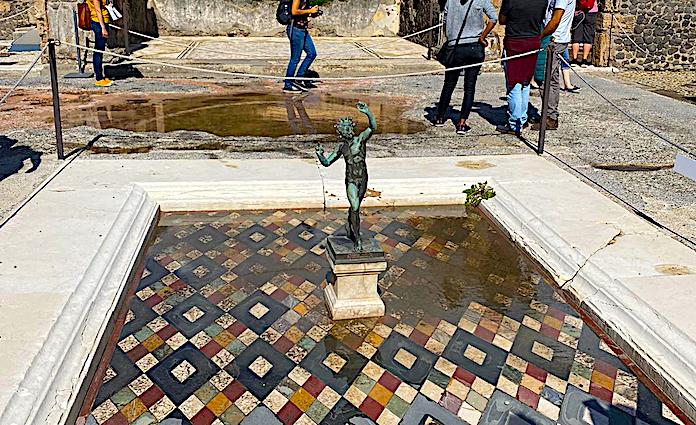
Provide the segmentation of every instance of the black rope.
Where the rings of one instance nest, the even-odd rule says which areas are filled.
[[[611,100],[594,87],[574,69],[570,67],[574,74],[579,78],[593,91],[625,116],[638,125],[649,132],[668,144],[695,158],[696,158],[696,154],[690,151],[686,148],[668,139],[649,127],[645,124],[625,111]],[[569,66],[571,65],[560,55],[558,55],[561,60]]]
[[[666,231],[679,239],[687,242],[692,245],[690,248],[696,250],[696,241],[688,238],[667,226],[659,222],[647,213],[636,207],[620,196],[608,189],[597,181],[552,153],[547,151],[546,153],[581,176],[617,199],[632,211],[639,216],[652,224],[665,231]]]

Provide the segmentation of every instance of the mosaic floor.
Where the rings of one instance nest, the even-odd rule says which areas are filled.
[[[101,424],[381,424],[555,424],[672,424],[679,421],[632,373],[513,248],[510,243],[478,216],[465,217],[461,208],[367,210],[362,223],[366,234],[375,237],[386,250],[390,267],[380,279],[380,290],[388,311],[384,318],[333,323],[327,315],[322,289],[328,269],[323,246],[326,236],[343,229],[344,212],[290,211],[164,215],[154,244],[149,249],[145,272],[133,298],[113,356],[93,406],[91,422]]]

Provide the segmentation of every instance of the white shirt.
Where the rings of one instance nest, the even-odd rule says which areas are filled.
[[[556,43],[570,43],[571,39],[571,34],[572,24],[576,7],[576,0],[550,0],[545,21],[545,26],[550,21],[555,9],[563,9],[564,13],[557,29],[552,35]]]

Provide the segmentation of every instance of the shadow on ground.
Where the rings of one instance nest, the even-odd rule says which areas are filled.
[[[36,171],[40,165],[42,153],[34,150],[27,146],[17,146],[18,140],[12,139],[0,134],[0,182],[11,176],[18,173],[24,167],[24,163],[27,159],[31,161],[31,168],[24,172],[29,173]]]

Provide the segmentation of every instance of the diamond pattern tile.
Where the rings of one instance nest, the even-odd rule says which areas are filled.
[[[587,418],[609,418],[608,423],[680,425],[678,418],[622,363],[623,356],[611,343],[600,339],[500,234],[491,231],[488,222],[457,207],[366,210],[362,223],[366,235],[373,235],[387,253],[388,269],[378,281],[388,314],[381,318],[335,322],[330,319],[322,295],[329,268],[324,255],[326,236],[343,231],[344,211],[259,211],[194,214],[164,214],[133,298],[128,301],[125,320],[93,402],[92,416],[98,425],[169,423],[217,425],[242,424],[489,424],[500,422],[519,424],[588,423]],[[599,406],[608,417],[580,407]]]

